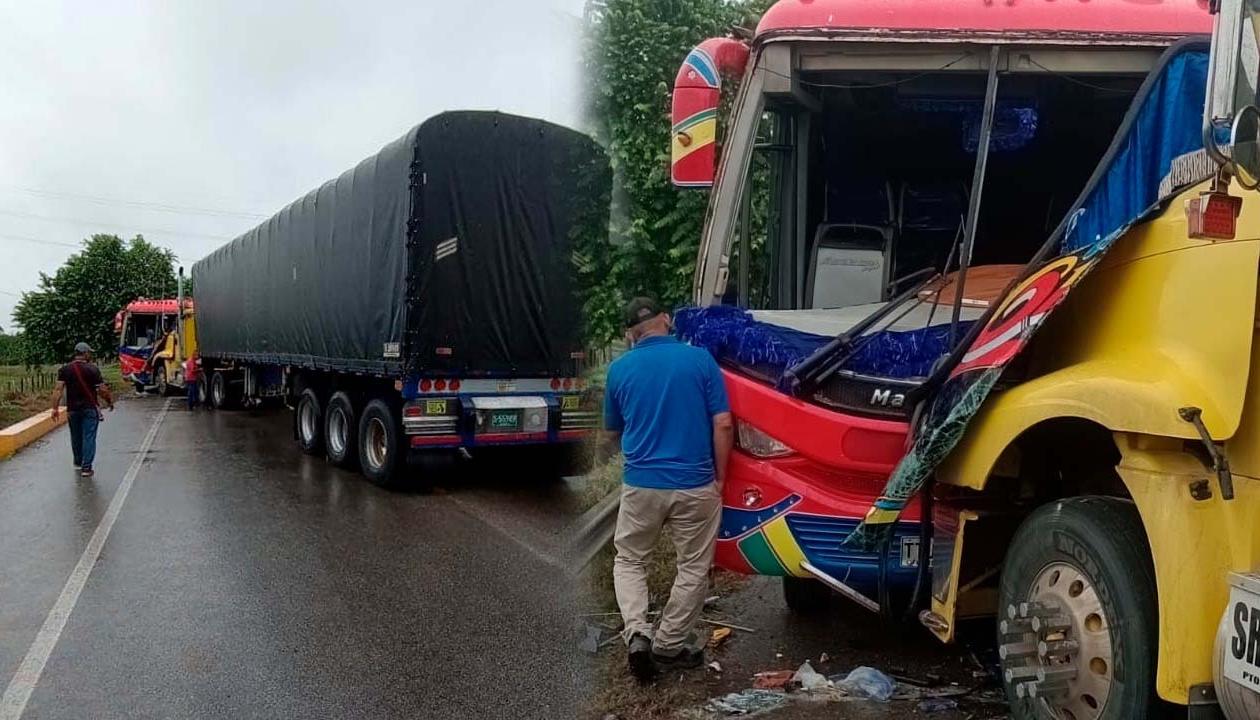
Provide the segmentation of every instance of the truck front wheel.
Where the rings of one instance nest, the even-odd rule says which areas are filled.
[[[379,486],[392,489],[400,485],[402,470],[405,465],[401,430],[389,405],[381,399],[372,399],[365,407],[358,422],[358,457],[362,472],[370,481]]]
[[[306,388],[301,393],[294,411],[295,425],[297,442],[304,453],[312,455],[318,454],[323,449],[323,423],[321,407],[318,396],[312,388]]]
[[[338,391],[332,395],[325,410],[325,445],[327,458],[331,463],[340,467],[351,467],[357,459],[357,421],[349,395],[343,391]]]
[[[154,379],[157,390],[157,394],[161,397],[168,397],[171,393],[171,388],[168,379],[164,361],[160,361],[155,365],[154,372]]]
[[[1131,502],[1115,498],[1090,496],[1060,500],[1035,510],[1018,529],[1007,554],[1000,582],[999,651],[1006,692],[1015,720],[1032,720],[1047,717],[1105,720],[1154,717],[1160,710],[1155,690],[1156,653],[1158,646],[1156,589],[1149,547],[1139,515]]]

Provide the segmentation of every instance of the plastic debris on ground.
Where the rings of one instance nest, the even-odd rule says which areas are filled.
[[[579,649],[589,654],[597,654],[600,648],[602,639],[602,629],[593,625],[587,624],[584,628],[584,634],[579,643]]]
[[[922,713],[930,713],[943,712],[958,709],[958,701],[947,698],[928,698],[921,701],[917,707],[918,711]]]
[[[707,668],[716,673],[720,673],[724,670],[721,665],[718,661],[713,661],[707,664]]]
[[[726,716],[747,716],[776,709],[787,703],[787,697],[784,693],[768,690],[752,688],[738,693],[731,693],[721,697],[709,700],[705,707],[708,711]]]
[[[843,678],[838,675],[830,678],[837,687],[851,696],[876,700],[882,702],[888,702],[896,690],[896,683],[893,679],[876,669],[866,666],[862,666],[855,669]]]
[[[782,670],[778,671],[764,671],[755,674],[753,678],[753,689],[772,690],[782,690],[791,681],[795,674],[794,670]]]
[[[798,687],[803,690],[808,691],[823,690],[831,687],[832,683],[826,677],[815,671],[810,663],[806,660],[798,669],[794,674],[791,680],[791,684],[794,688]]]
[[[717,627],[712,632],[708,641],[709,647],[715,648],[722,644],[732,633],[732,629],[725,627]]]

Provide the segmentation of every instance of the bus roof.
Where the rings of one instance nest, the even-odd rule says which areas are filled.
[[[1212,33],[1212,20],[1205,0],[780,0],[763,15],[757,30],[758,39],[785,34],[877,34],[899,38],[929,39],[943,34],[951,38],[975,34],[979,39],[993,37],[1044,41],[1075,40],[1086,37],[1104,40],[1164,36],[1173,39],[1189,35]]]

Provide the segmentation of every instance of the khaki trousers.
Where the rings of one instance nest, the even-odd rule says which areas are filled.
[[[653,641],[653,649],[669,654],[685,648],[701,614],[708,589],[708,572],[712,564],[721,511],[721,495],[715,482],[701,487],[683,490],[667,490],[623,486],[614,542],[617,551],[613,571],[615,593],[625,626],[623,637],[627,641],[636,633],[653,639],[652,624],[648,619],[649,599],[647,561],[663,529],[668,528],[677,553],[676,576]]]

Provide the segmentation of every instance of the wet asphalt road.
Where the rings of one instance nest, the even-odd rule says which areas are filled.
[[[569,640],[573,584],[553,561],[572,516],[575,489],[566,481],[530,476],[529,469],[464,467],[432,493],[390,493],[295,450],[287,411],[189,413],[174,401],[161,422],[97,562],[29,698],[22,718],[268,718],[285,717],[572,718],[587,672]],[[149,398],[123,402],[101,427],[96,478],[81,481],[72,472],[65,428],[0,464],[0,690],[9,685],[125,476],[164,401]]]

